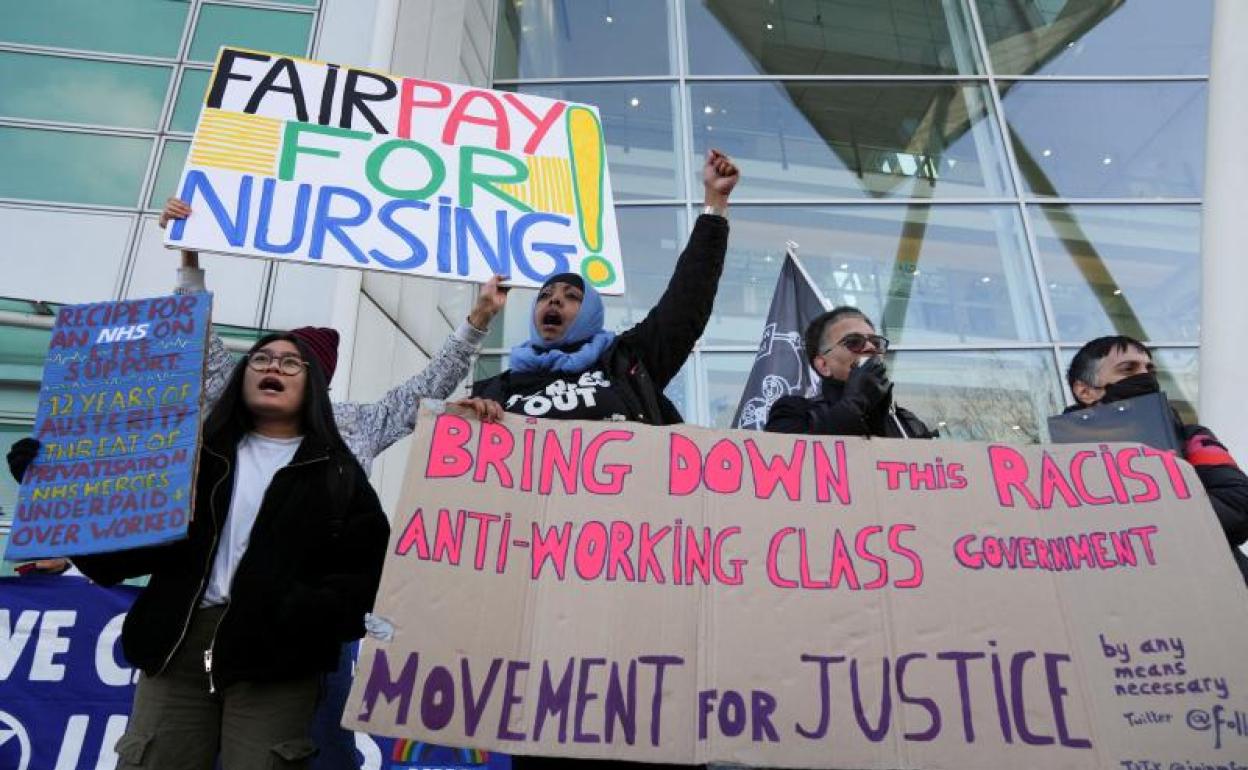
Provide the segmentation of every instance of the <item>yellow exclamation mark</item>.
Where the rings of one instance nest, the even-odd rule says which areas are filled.
[[[602,249],[603,191],[605,160],[604,138],[599,120],[592,110],[579,106],[569,108],[566,112],[566,125],[568,134],[575,200],[579,220],[581,237],[590,254],[596,254]]]
[[[573,189],[582,240],[589,253],[581,262],[581,274],[595,287],[604,287],[616,282],[616,273],[610,262],[599,254],[603,245],[604,192],[605,174],[605,144],[601,126],[595,113],[584,107],[572,107],[567,110],[565,119],[568,132]]]

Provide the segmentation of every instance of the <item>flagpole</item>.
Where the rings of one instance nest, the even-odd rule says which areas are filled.
[[[831,305],[809,273],[799,258],[797,252],[800,247],[795,241],[789,240],[786,243],[786,255],[793,260],[795,265],[813,291],[819,299],[825,311],[832,309]]]

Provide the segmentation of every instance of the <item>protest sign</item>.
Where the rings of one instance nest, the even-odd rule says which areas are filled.
[[[178,193],[197,213],[172,225],[165,238],[169,246],[481,282],[496,273],[508,275],[517,286],[538,286],[553,273],[577,272],[604,294],[623,294],[624,280],[601,120],[594,106],[414,78],[397,77],[362,69],[240,49],[222,48],[213,71]]]
[[[102,589],[79,577],[36,575],[23,578],[0,578],[0,768],[35,770],[42,768],[73,770],[115,766],[113,747],[128,722],[136,672],[125,662],[119,641],[122,623],[138,589],[127,587]]]
[[[211,294],[203,293],[70,306],[58,310],[44,369],[33,435],[42,443],[39,456],[27,471],[20,490],[5,558],[12,560],[68,555],[82,555],[159,544],[184,537],[193,507],[194,477],[198,454],[205,350],[210,323]]]
[[[1194,470],[1173,455],[1137,445],[1018,446],[797,436],[617,423],[527,420],[509,415],[498,425],[425,409],[420,416],[375,612],[391,625],[390,633],[365,640],[343,724],[359,730],[520,754],[812,768],[967,768],[1029,767],[1197,770],[1248,756],[1248,675],[1241,649],[1248,632],[1248,601]]]

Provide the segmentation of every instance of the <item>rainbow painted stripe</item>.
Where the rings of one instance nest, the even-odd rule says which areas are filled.
[[[406,739],[396,739],[392,752],[391,760],[398,762],[417,762],[421,760],[423,754],[433,747],[423,742]],[[490,756],[488,752],[474,749],[453,749],[458,755],[461,762],[467,765],[476,765],[483,766],[487,764]]]

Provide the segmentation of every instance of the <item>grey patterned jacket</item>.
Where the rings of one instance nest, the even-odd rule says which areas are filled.
[[[413,431],[421,398],[444,399],[451,395],[468,372],[472,360],[486,334],[464,320],[420,373],[389,390],[379,401],[372,403],[345,402],[333,404],[335,420],[342,437],[367,474],[371,473],[371,464],[378,454]],[[212,333],[206,355],[205,411],[211,408],[223,391],[236,362],[218,335]],[[203,269],[179,268],[177,293],[189,293],[205,290]]]

